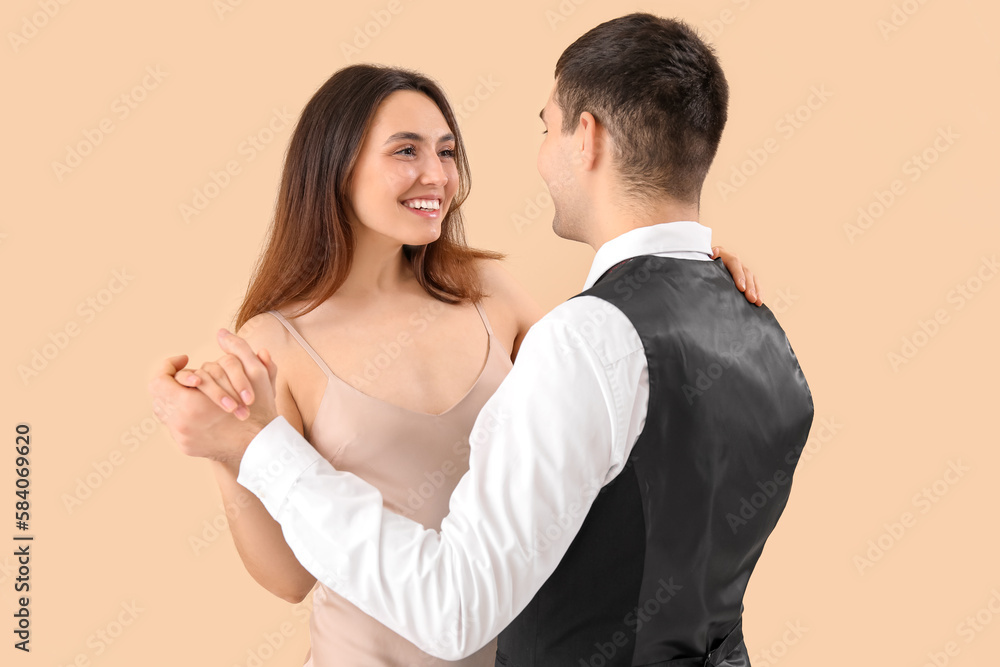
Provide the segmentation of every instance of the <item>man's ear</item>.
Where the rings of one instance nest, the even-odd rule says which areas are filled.
[[[580,115],[577,131],[579,154],[582,168],[586,170],[594,170],[603,152],[604,132],[590,112],[584,111]]]

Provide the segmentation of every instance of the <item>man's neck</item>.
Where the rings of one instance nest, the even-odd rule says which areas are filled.
[[[609,204],[605,206],[599,206],[595,212],[593,233],[587,241],[596,251],[607,242],[637,228],[678,221],[692,221],[699,222],[699,207],[697,203],[689,204],[670,199],[662,199],[647,202],[623,204]]]

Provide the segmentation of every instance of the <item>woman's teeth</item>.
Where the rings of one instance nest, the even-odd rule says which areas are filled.
[[[440,201],[434,200],[410,200],[404,203],[404,205],[410,208],[421,210],[440,210]]]

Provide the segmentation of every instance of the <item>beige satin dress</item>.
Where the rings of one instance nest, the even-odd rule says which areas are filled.
[[[442,518],[447,514],[449,498],[460,477],[468,470],[469,435],[478,413],[512,367],[508,353],[494,335],[482,306],[476,303],[489,339],[485,364],[478,379],[463,398],[445,412],[435,415],[409,410],[369,396],[332,373],[327,365],[286,318],[276,311],[269,311],[286,327],[327,376],[327,384],[315,420],[306,435],[315,448],[339,470],[350,471],[379,489],[387,509],[411,518],[428,528],[439,529]],[[310,625],[310,651],[304,667],[436,667],[440,666],[493,667],[495,659],[495,639],[475,654],[455,663],[434,658],[366,614],[324,585],[319,583],[313,591],[313,609]]]

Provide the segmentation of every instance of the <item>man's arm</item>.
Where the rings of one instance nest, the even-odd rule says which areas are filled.
[[[383,509],[381,493],[358,477],[336,470],[281,418],[269,423],[250,444],[241,463],[239,481],[257,495],[282,526],[284,537],[301,563],[322,582],[425,651],[451,661],[473,653],[499,633],[525,607],[559,563],[582,524],[599,489],[617,475],[643,423],[646,408],[645,357],[637,334],[621,312],[600,299],[581,297],[563,304],[536,324],[524,339],[516,366],[481,411],[470,436],[470,469],[454,490],[440,533]]]

